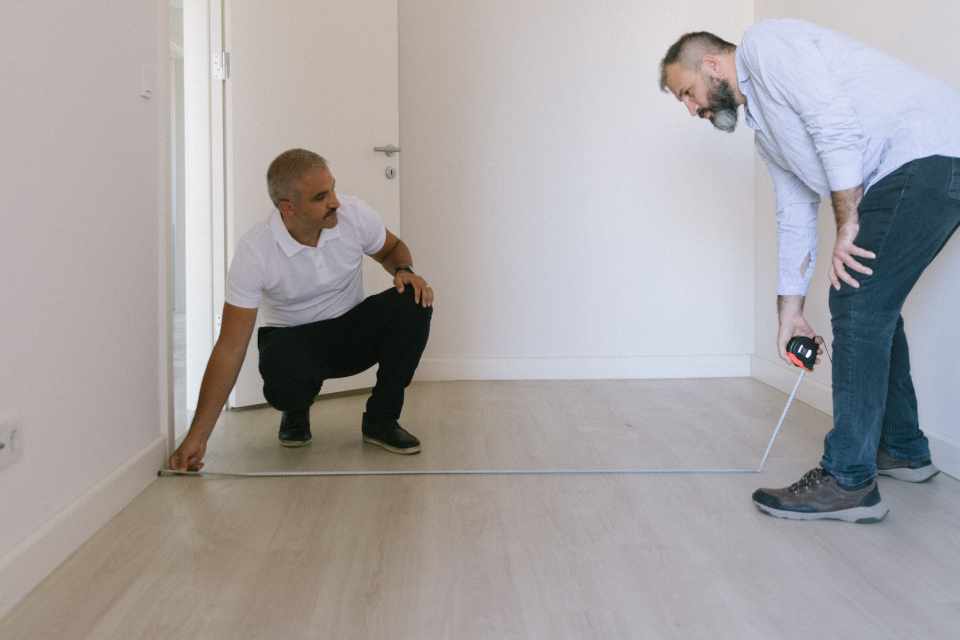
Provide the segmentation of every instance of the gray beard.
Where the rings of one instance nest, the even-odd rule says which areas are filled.
[[[738,124],[738,112],[734,109],[721,109],[723,110],[715,111],[711,120],[712,124],[718,129],[725,132],[730,133],[734,132]]]
[[[738,123],[738,109],[733,91],[728,81],[724,80],[714,80],[708,98],[710,103],[709,108],[712,112],[711,123],[719,130],[730,133],[734,132]]]

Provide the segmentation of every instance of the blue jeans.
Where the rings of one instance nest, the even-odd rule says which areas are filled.
[[[940,251],[960,224],[960,158],[934,156],[909,162],[874,185],[865,195],[859,207],[860,229],[855,244],[876,253],[876,259],[864,262],[874,270],[869,277],[847,270],[862,285],[857,289],[843,283],[839,291],[831,288],[829,300],[833,329],[833,393],[834,427],[826,436],[822,467],[847,488],[869,483],[876,475],[876,456],[880,446],[896,458],[919,462],[930,459],[929,444],[918,424],[917,402],[911,377],[908,348],[901,311],[905,300],[922,273]]]

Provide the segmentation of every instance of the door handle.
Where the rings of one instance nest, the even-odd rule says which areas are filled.
[[[373,151],[383,153],[388,157],[392,157],[396,153],[398,153],[402,150],[397,146],[390,144],[386,146],[382,146],[374,147]]]

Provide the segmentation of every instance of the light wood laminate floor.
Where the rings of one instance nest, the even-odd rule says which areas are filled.
[[[476,638],[762,638],[944,639],[960,637],[960,482],[942,475],[922,486],[881,479],[881,492],[893,511],[882,524],[779,521],[756,512],[749,498],[756,486],[784,486],[816,464],[830,418],[805,405],[796,404],[762,476],[587,476],[300,478],[240,480],[159,479],[0,622],[3,640],[53,638],[389,638],[393,639]],[[313,406],[315,444],[303,450],[284,450],[275,445],[276,412],[264,409],[228,414],[211,444],[210,468],[241,470],[332,468],[452,468],[683,466],[749,466],[757,464],[786,396],[748,378],[738,380],[424,383],[412,386],[404,422],[424,440],[424,454],[405,459],[359,443],[358,419],[363,397],[336,398]]]

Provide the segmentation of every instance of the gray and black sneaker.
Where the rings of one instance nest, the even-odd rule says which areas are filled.
[[[929,481],[941,471],[931,463],[930,458],[918,461],[912,461],[895,458],[882,449],[879,449],[877,457],[877,474],[912,483],[921,483]]]
[[[285,447],[301,447],[310,444],[312,437],[309,420],[309,409],[306,410],[283,412],[278,437],[281,445]]]
[[[365,412],[362,421],[362,427],[363,441],[368,443],[377,445],[391,452],[399,454],[415,454],[420,452],[420,441],[414,436],[402,428],[396,420],[371,418]]]
[[[888,514],[888,508],[881,499],[876,480],[872,480],[867,486],[859,489],[848,490],[841,487],[831,475],[820,467],[808,472],[797,482],[783,489],[759,489],[753,493],[753,501],[759,510],[776,517],[801,520],[832,519],[858,523],[872,523],[881,521]]]

